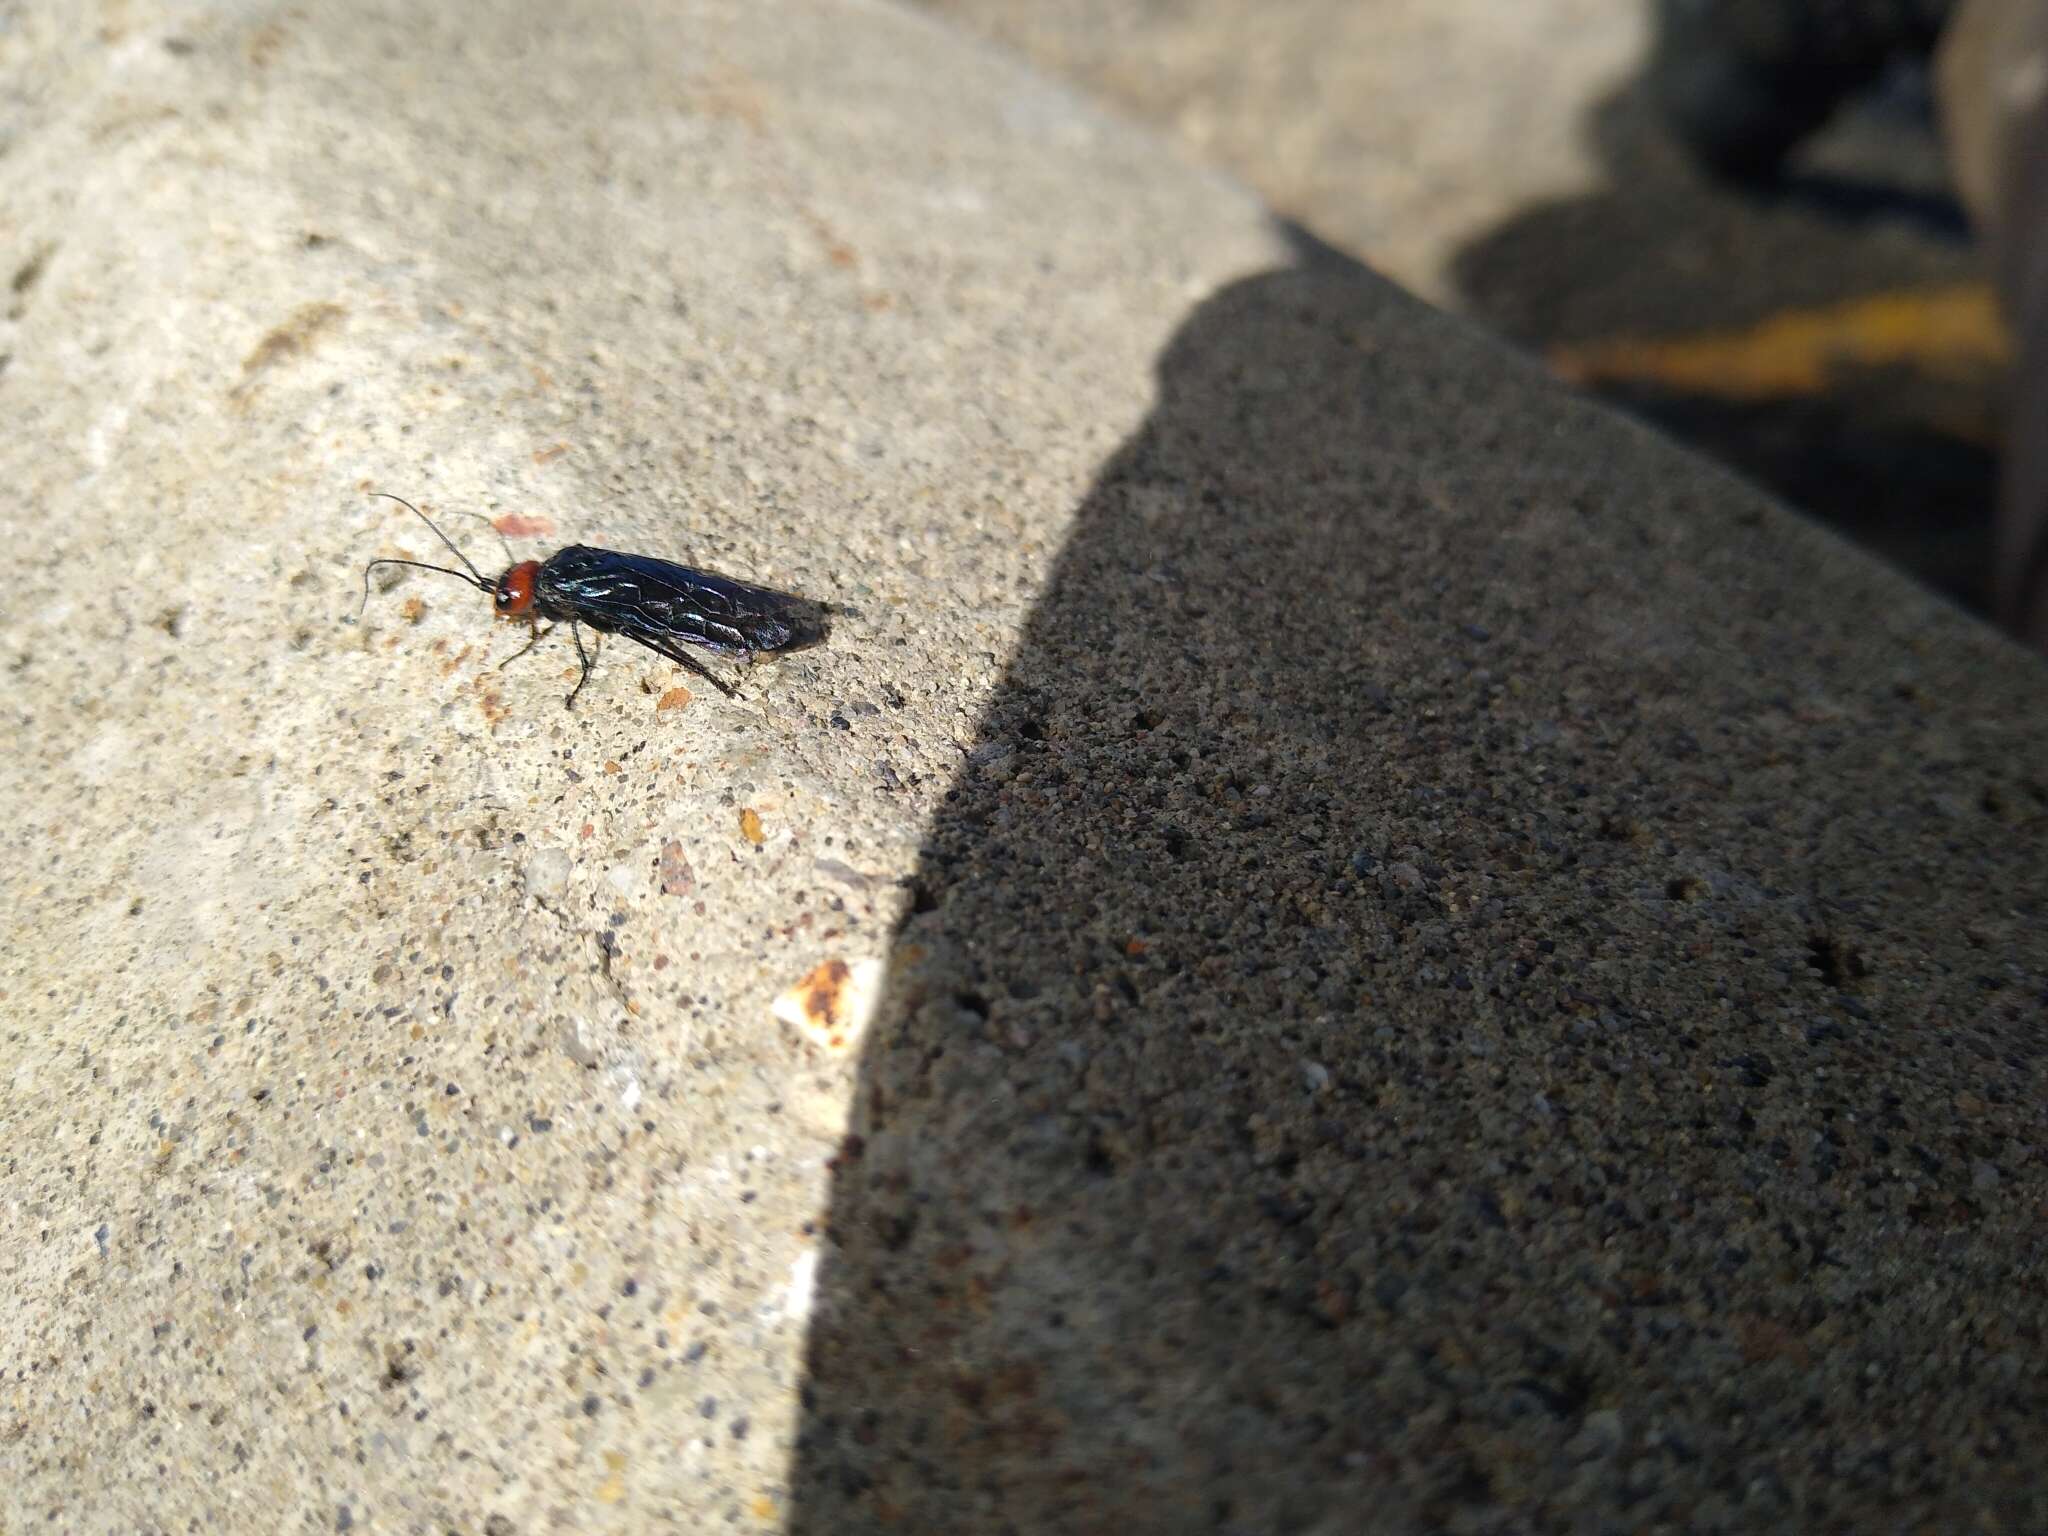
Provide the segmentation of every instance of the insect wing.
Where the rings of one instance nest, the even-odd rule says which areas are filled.
[[[816,606],[794,597],[655,558],[571,545],[547,561],[538,577],[545,599],[598,628],[675,637],[721,654],[738,656],[787,650],[819,638]]]

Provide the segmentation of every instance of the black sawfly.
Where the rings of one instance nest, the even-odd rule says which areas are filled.
[[[758,657],[779,655],[820,643],[828,634],[828,605],[651,557],[579,545],[566,546],[545,560],[514,561],[496,581],[485,579],[460,548],[416,506],[391,493],[371,492],[412,510],[462,563],[462,571],[408,559],[378,558],[365,566],[362,611],[367,604],[371,572],[379,566],[398,565],[434,571],[468,581],[492,598],[497,617],[525,621],[531,632],[528,644],[499,666],[524,656],[559,623],[568,623],[581,665],[580,679],[564,700],[571,710],[593,668],[579,626],[622,636],[701,676],[727,698],[736,691],[684,650],[685,645],[751,663]]]

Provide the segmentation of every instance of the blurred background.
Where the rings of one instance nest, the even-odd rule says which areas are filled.
[[[1974,612],[2025,627],[1995,588],[2026,558],[1995,539],[2004,409],[2013,356],[1984,240],[1984,203],[2001,196],[1987,141],[1983,50],[1957,67],[1936,54],[1959,9],[2040,13],[2045,0],[1210,0],[926,0],[932,8],[1172,134],[1200,158],[1228,167],[1316,237],[1537,355],[1551,370],[1721,460]],[[1981,126],[1958,129],[1941,81],[1966,98]],[[1983,192],[1969,213],[1960,190],[1974,178]]]

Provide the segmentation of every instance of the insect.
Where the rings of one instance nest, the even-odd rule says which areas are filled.
[[[728,698],[736,691],[684,650],[685,645],[748,661],[804,648],[825,639],[827,605],[658,559],[579,545],[567,546],[545,560],[515,561],[496,581],[485,579],[459,547],[416,506],[390,493],[372,492],[409,508],[461,561],[463,571],[407,559],[379,558],[365,566],[363,608],[368,604],[370,573],[379,566],[399,565],[435,571],[469,581],[492,598],[497,617],[526,621],[531,632],[527,645],[499,666],[525,655],[559,623],[568,623],[582,668],[576,685],[565,698],[565,708],[572,708],[593,668],[579,626],[622,636],[702,676]]]

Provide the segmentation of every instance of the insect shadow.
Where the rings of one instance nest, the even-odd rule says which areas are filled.
[[[582,669],[564,703],[572,710],[594,664],[580,628],[620,635],[699,675],[729,699],[737,692],[683,648],[692,647],[747,663],[815,646],[830,636],[830,616],[852,610],[720,576],[658,558],[578,545],[567,546],[544,560],[515,561],[495,580],[485,578],[456,543],[415,505],[391,493],[371,492],[410,509],[461,562],[462,570],[406,559],[383,556],[366,564],[359,618],[367,605],[371,572],[379,566],[396,565],[434,571],[468,581],[491,598],[497,617],[527,622],[531,636],[523,648],[499,664],[501,668],[532,650],[557,624],[568,623]]]

